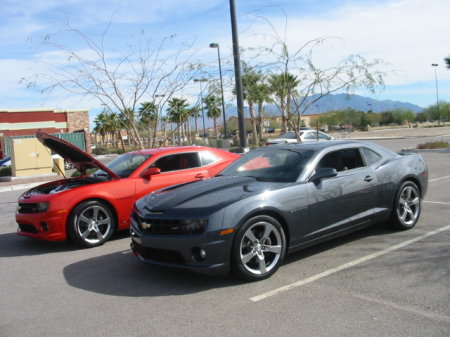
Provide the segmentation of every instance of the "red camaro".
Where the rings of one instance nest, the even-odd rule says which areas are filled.
[[[110,162],[106,166],[71,144],[60,139],[39,131],[36,136],[45,145],[57,153],[84,174],[88,168],[98,168],[95,173],[77,178],[70,178],[47,183],[30,189],[19,197],[16,219],[19,227],[17,234],[50,241],[70,240],[83,247],[92,247],[100,245],[107,241],[115,231],[128,228],[131,209],[134,202],[139,198],[155,190],[172,185],[210,178],[215,175],[240,156],[218,149],[196,146],[156,148],[130,152],[122,155]]]

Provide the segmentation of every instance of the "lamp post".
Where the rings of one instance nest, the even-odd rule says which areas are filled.
[[[236,95],[238,112],[239,132],[239,137],[241,150],[244,151],[247,145],[245,134],[243,101],[242,78],[241,79],[240,60],[238,34],[235,1],[233,0],[229,0],[230,6],[230,13],[232,34],[233,46],[234,65],[235,73]]]
[[[194,79],[194,82],[198,82],[200,85],[200,100],[202,116],[203,126],[203,137],[201,138],[205,138],[206,134],[205,127],[205,119],[203,106],[202,91],[202,82],[206,82],[209,80],[205,78],[200,78],[202,79]]]
[[[434,63],[430,66],[434,67],[435,71],[435,75],[436,93],[436,97],[437,111],[438,121],[438,125],[440,125],[440,115],[439,106],[438,89],[437,72],[437,66],[439,65]]]
[[[220,48],[218,43],[210,43],[210,48],[217,48],[218,56],[219,69],[220,81],[221,90],[222,104],[223,121],[224,127],[224,139],[228,138],[227,137],[226,118],[224,100],[223,81],[222,76],[221,63],[220,52]]]

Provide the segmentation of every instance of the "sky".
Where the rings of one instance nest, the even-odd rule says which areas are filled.
[[[65,32],[67,23],[92,39],[98,41],[109,24],[108,32],[105,38],[105,48],[112,52],[123,52],[141,33],[155,41],[172,35],[179,45],[187,49],[186,57],[208,65],[213,73],[218,61],[216,50],[208,47],[211,42],[219,43],[225,77],[232,75],[232,43],[229,0],[135,0],[131,1],[115,0],[0,0],[0,109],[50,108],[55,109],[88,109],[94,116],[101,108],[101,103],[94,98],[65,93],[41,93],[39,85],[27,89],[26,80],[42,74],[51,75],[62,56],[61,52],[43,45],[42,41],[50,40],[83,55],[89,54],[84,45]],[[450,70],[445,67],[444,58],[450,55],[450,25],[447,20],[450,10],[450,0],[321,0],[235,0],[236,6],[240,46],[247,49],[272,46],[275,34],[293,51],[314,39],[325,38],[324,42],[314,50],[314,61],[323,66],[332,65],[350,55],[357,54],[368,60],[382,59],[386,66],[385,86],[374,94],[360,89],[354,93],[380,100],[387,99],[411,103],[425,107],[436,103],[436,77],[437,79],[439,100],[450,102]],[[196,83],[184,88],[183,94],[191,103],[198,95],[198,87]],[[225,87],[225,100],[230,104],[235,104],[231,87]],[[240,60],[248,61],[244,52]],[[434,62],[439,67],[431,67]],[[170,53],[169,49],[161,53]]]

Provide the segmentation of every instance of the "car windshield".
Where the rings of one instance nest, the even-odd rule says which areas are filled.
[[[296,139],[296,135],[295,132],[288,132],[283,134],[279,137],[281,138],[286,139]]]
[[[221,172],[220,176],[241,176],[252,177],[260,181],[275,182],[295,182],[303,170],[314,151],[310,150],[296,151],[285,149],[275,149],[265,148],[252,151],[248,153],[236,161],[223,171]]]
[[[126,178],[140,166],[146,160],[152,156],[150,154],[132,153],[128,153],[120,156],[110,162],[106,165],[109,169],[117,175],[122,178]],[[108,174],[102,170],[97,170],[94,174],[94,176],[107,176]]]

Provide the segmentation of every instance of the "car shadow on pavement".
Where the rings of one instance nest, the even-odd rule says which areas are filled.
[[[16,233],[7,233],[3,234],[0,234],[0,257],[15,257],[22,256],[45,255],[43,254],[73,251],[82,249],[86,249],[77,246],[70,242],[66,241],[52,242],[21,236]],[[130,235],[128,230],[123,230],[114,234],[110,241],[120,240],[129,237]]]
[[[71,251],[77,249],[75,246],[67,242],[55,242],[43,241],[31,238],[20,236],[15,233],[0,234],[0,257],[10,257],[29,256]]]
[[[63,275],[68,284],[74,287],[88,291],[107,295],[133,297],[145,297],[179,295],[201,292],[210,289],[237,285],[243,282],[224,276],[209,276],[199,274],[186,270],[162,267],[144,264],[135,257],[130,250],[127,250],[92,258],[74,263],[67,266],[63,269]]]
[[[92,292],[116,296],[139,297],[144,297],[178,295],[196,293],[215,288],[235,286],[244,283],[226,275],[214,277],[195,273],[187,270],[149,265],[143,263],[133,256],[130,249],[80,261],[67,266],[63,270],[63,274],[68,284],[76,288]],[[308,257],[365,237],[377,235],[386,235],[395,232],[383,226],[377,225],[300,251],[287,256],[283,264],[288,264],[296,262]]]
[[[385,223],[378,223],[372,225],[368,227],[351,233],[345,234],[339,237],[329,240],[323,242],[292,253],[286,256],[283,264],[288,264],[296,262],[300,260],[347,244],[356,241],[369,237],[375,236],[388,235],[399,232],[396,230],[391,228]]]

